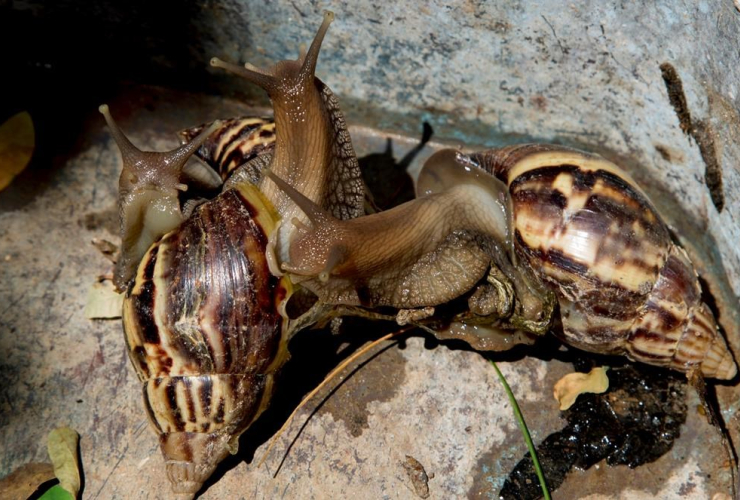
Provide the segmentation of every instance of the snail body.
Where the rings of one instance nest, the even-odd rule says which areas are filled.
[[[267,92],[273,105],[275,118],[275,144],[269,167],[274,174],[300,187],[304,195],[340,219],[350,219],[364,214],[364,190],[359,167],[345,122],[335,97],[329,88],[314,75],[321,43],[334,15],[328,12],[309,50],[295,61],[281,61],[269,70],[260,70],[250,65],[242,67],[213,58],[210,65],[228,70],[261,87]],[[284,220],[300,219],[306,222],[305,215],[285,193],[264,176],[259,182],[260,189],[271,202]],[[282,225],[276,237],[276,251],[285,259],[291,226]]]
[[[179,225],[184,218],[179,199],[179,192],[187,191],[187,186],[182,180],[194,181],[196,176],[191,175],[189,179],[183,179],[183,170],[188,159],[205,141],[218,125],[214,123],[192,138],[189,142],[174,150],[165,153],[140,151],[131,143],[115,124],[111,116],[107,105],[101,105],[100,109],[119,148],[123,159],[123,167],[119,180],[119,196],[118,203],[122,242],[120,256],[117,262],[113,281],[118,291],[123,291],[131,280],[140,261],[149,246],[161,236]],[[197,178],[212,180],[215,175],[206,165],[200,165],[201,175]]]
[[[511,266],[506,249],[510,242],[506,186],[496,178],[471,168],[462,174],[455,168],[449,169],[444,161],[433,175],[423,175],[419,182],[428,192],[423,196],[383,212],[347,220],[337,220],[272,172],[267,175],[306,213],[310,222],[293,221],[296,229],[289,246],[289,260],[282,262],[281,269],[290,274],[292,280],[315,293],[320,302],[374,308],[386,306],[404,310],[437,306],[458,298],[472,290],[485,278],[492,264],[504,272],[513,285],[513,294],[518,306],[516,311],[506,310],[506,315],[517,314],[541,328],[549,324],[551,308],[546,291],[530,282],[528,273],[520,273]],[[454,185],[441,187],[441,178],[455,181]]]

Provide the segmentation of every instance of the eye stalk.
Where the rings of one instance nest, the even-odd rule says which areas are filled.
[[[216,57],[212,58],[210,62],[211,66],[223,69],[240,76],[248,81],[257,85],[267,91],[271,98],[280,98],[282,94],[292,89],[296,93],[295,89],[300,86],[312,85],[315,77],[315,71],[322,42],[327,31],[334,18],[333,12],[327,11],[324,15],[324,19],[308,51],[305,50],[305,46],[301,45],[299,56],[295,61],[287,60],[278,62],[273,68],[266,70],[261,69],[249,63],[245,63],[243,67],[222,60]]]

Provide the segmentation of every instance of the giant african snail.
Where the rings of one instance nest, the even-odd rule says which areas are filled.
[[[521,228],[540,192],[517,191],[517,180],[500,172],[538,172],[531,160],[548,147],[513,148],[467,158],[454,152],[441,153],[429,162],[419,184],[423,197],[391,211],[344,222],[361,215],[363,196],[357,162],[341,115],[331,91],[313,75],[320,43],[332,17],[327,16],[310,50],[296,62],[284,60],[271,73],[212,61],[266,88],[275,106],[275,150],[256,143],[262,150],[230,178],[222,195],[196,208],[188,218],[174,199],[182,181],[177,174],[165,193],[167,206],[178,208],[172,230],[146,227],[148,204],[121,202],[122,217],[142,217],[150,240],[156,240],[141,261],[134,282],[129,284],[124,309],[124,326],[131,359],[144,385],[146,408],[158,432],[174,491],[191,498],[220,461],[235,448],[238,437],[269,404],[275,374],[287,357],[286,345],[290,327],[283,307],[293,290],[292,277],[327,303],[424,309],[461,296],[470,299],[471,311],[535,333],[548,327],[556,293],[568,333],[598,320],[601,336],[594,346],[574,335],[576,345],[594,350],[623,351],[637,359],[688,371],[698,365],[710,376],[732,377],[736,367],[698,295],[695,275],[684,253],[667,239],[665,228],[641,192],[614,165],[600,169],[621,181],[611,184],[589,166],[604,161],[562,149],[558,167],[569,157],[570,173],[559,180],[581,206],[578,215],[594,202],[607,217],[615,202],[623,204],[651,224],[636,223],[633,240],[624,249],[641,248],[640,237],[664,249],[655,253],[655,275],[621,301],[607,294],[624,312],[625,320],[613,322],[596,307],[584,311],[575,301],[599,292],[592,285],[606,280],[599,265],[590,271],[588,263],[561,267],[563,250],[526,249]],[[627,340],[652,341],[656,331],[637,332],[631,326],[674,317],[673,327],[657,331],[675,343],[657,343],[668,356],[652,360],[645,348],[630,352]],[[532,214],[536,229],[552,221],[549,214],[563,213],[562,198],[555,195],[540,204],[555,203],[542,219]],[[290,276],[279,277],[270,272],[268,238],[277,243],[277,259]],[[156,170],[146,155],[125,144],[121,148],[145,172]],[[613,242],[606,233],[595,233],[594,247],[607,250]],[[473,169],[478,165],[507,165],[493,169],[504,183]],[[683,295],[670,294],[679,271],[685,278]],[[362,254],[366,243],[379,241],[378,248],[366,247],[378,254]],[[303,251],[298,242],[314,245],[315,254]],[[260,171],[269,165],[272,180],[260,177]],[[237,124],[216,125],[219,135]],[[592,195],[580,201],[582,184]],[[225,135],[219,147],[231,148]],[[537,265],[538,258],[547,260],[544,270]],[[236,166],[226,158],[226,172]],[[249,157],[240,144],[238,156]],[[592,180],[580,182],[579,171]],[[260,190],[242,179],[259,182]],[[618,281],[623,268],[609,279]],[[123,256],[136,265],[137,257]]]
[[[326,300],[356,301],[357,284],[375,284],[372,304],[411,307],[435,305],[465,291],[483,276],[487,261],[475,238],[456,240],[451,253],[445,236],[464,232],[491,237],[502,249],[513,247],[511,261],[519,261],[519,269],[528,268],[558,297],[563,339],[573,346],[602,354],[624,354],[633,360],[686,372],[699,371],[707,378],[733,379],[738,369],[708,306],[702,300],[698,277],[685,251],[672,242],[667,229],[647,197],[624,170],[598,156],[558,146],[526,145],[493,150],[469,156],[450,150],[439,151],[428,160],[419,176],[417,199],[389,211],[349,221],[336,221],[313,206],[283,182],[281,186],[310,214],[313,228],[300,227],[283,268],[292,274],[318,276],[307,285]],[[410,282],[429,294],[406,293]]]
[[[273,391],[274,377],[287,358],[289,330],[285,306],[294,289],[289,279],[269,273],[267,239],[277,233],[281,219],[301,219],[302,212],[277,188],[263,181],[259,189],[249,182],[232,182],[218,197],[199,206],[186,219],[176,193],[185,189],[181,173],[184,162],[215,128],[221,131],[230,124],[213,124],[190,143],[169,154],[139,152],[118,129],[105,107],[101,107],[124,158],[124,171],[121,177],[122,263],[119,283],[127,292],[123,308],[123,323],[129,355],[143,386],[145,408],[158,434],[173,492],[181,498],[192,498],[222,459],[237,450],[238,438],[269,404]],[[274,106],[277,127],[275,147],[266,149],[271,170],[297,183],[311,200],[342,219],[360,215],[363,204],[363,188],[355,155],[335,98],[314,73],[322,39],[334,16],[328,12],[309,50],[296,61],[281,61],[272,71],[246,70],[214,60],[213,64],[231,69],[267,90]],[[168,214],[163,223],[150,212]],[[265,156],[254,157],[264,167]]]

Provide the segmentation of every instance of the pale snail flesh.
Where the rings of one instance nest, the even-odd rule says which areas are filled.
[[[288,357],[287,344],[292,332],[284,308],[294,290],[289,278],[270,273],[268,239],[276,238],[279,253],[281,218],[300,219],[303,213],[279,189],[263,180],[259,188],[244,177],[234,183],[230,177],[218,197],[187,210],[179,204],[177,191],[184,191],[190,178],[182,173],[185,161],[212,133],[228,129],[232,123],[213,123],[182,147],[168,154],[143,152],[134,147],[116,126],[105,107],[101,107],[124,158],[119,205],[122,223],[122,241],[131,238],[137,245],[122,245],[119,287],[127,291],[123,308],[124,328],[129,355],[143,386],[145,408],[158,435],[173,491],[179,498],[192,498],[226,455],[236,452],[239,437],[270,403],[276,374]],[[273,140],[257,141],[250,151],[241,151],[252,158],[243,169],[255,163],[303,184],[311,200],[342,219],[361,215],[364,197],[357,161],[334,95],[314,74],[321,42],[334,16],[328,13],[309,50],[296,61],[282,61],[271,71],[244,69],[215,60],[211,64],[229,68],[266,89],[273,103],[278,128]],[[149,215],[164,198],[169,216],[164,223]],[[211,180],[228,177],[229,170],[216,173],[204,165],[199,176]],[[135,170],[138,190],[130,197],[128,187],[130,172]],[[304,125],[305,113],[318,125],[310,128]]]

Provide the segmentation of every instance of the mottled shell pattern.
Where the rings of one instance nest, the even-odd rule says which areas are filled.
[[[266,260],[267,235],[274,231],[279,218],[269,203],[254,186],[246,184],[221,194],[216,200],[203,205],[175,231],[169,233],[153,245],[144,257],[124,303],[123,316],[127,346],[136,371],[142,381],[145,408],[159,435],[168,475],[177,494],[192,495],[212,473],[219,462],[236,450],[239,436],[269,404],[275,374],[287,358],[286,321],[279,311],[292,289],[289,280],[271,275]]]
[[[602,157],[558,146],[522,145],[473,154],[471,160],[506,183],[512,200],[514,237],[517,253],[556,293],[559,299],[564,341],[587,351],[609,354],[625,354],[634,360],[687,372],[697,369],[707,378],[732,379],[737,371],[736,364],[709,308],[703,301],[697,274],[685,251],[673,242],[667,228],[648,198],[625,171]]]

